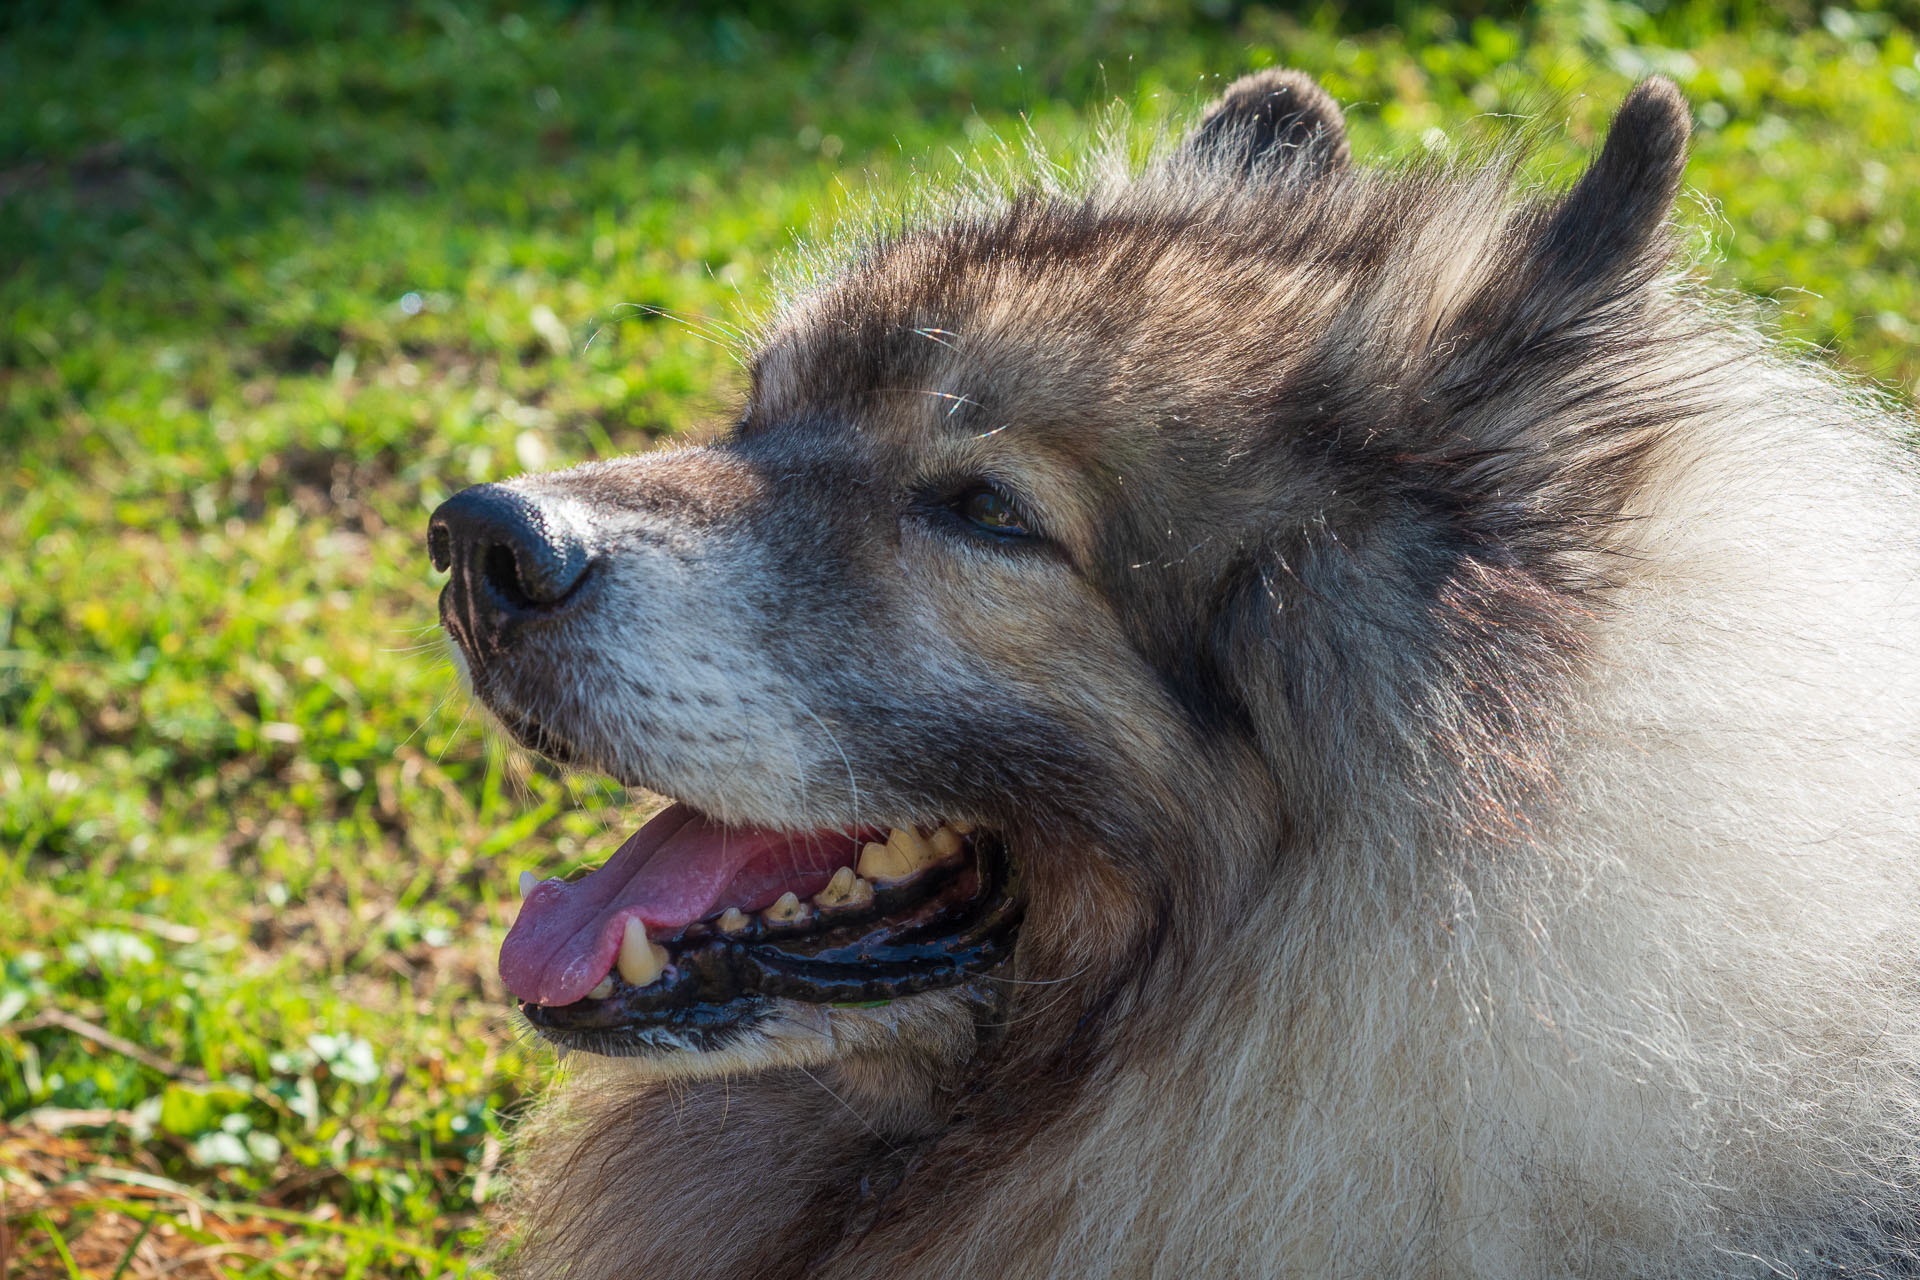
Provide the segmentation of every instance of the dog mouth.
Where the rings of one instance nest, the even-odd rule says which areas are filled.
[[[991,970],[1010,955],[1022,912],[1004,842],[964,821],[799,832],[725,825],[677,803],[648,822],[599,868],[569,880],[522,877],[523,908],[501,948],[500,975],[534,1028],[563,1046],[616,1055],[662,1050],[711,1049],[778,1013],[782,999],[814,1005],[870,1005],[960,984]]]

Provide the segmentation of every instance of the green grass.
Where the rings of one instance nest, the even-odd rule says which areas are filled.
[[[518,1039],[491,965],[522,868],[552,873],[605,856],[640,801],[490,747],[441,657],[423,535],[427,511],[461,485],[649,444],[717,417],[738,389],[738,369],[694,317],[736,321],[762,299],[763,276],[838,209],[957,166],[952,153],[1031,130],[1058,145],[1113,98],[1150,126],[1239,71],[1279,61],[1312,70],[1347,104],[1363,157],[1459,146],[1509,112],[1541,118],[1562,178],[1633,78],[1660,69],[1682,81],[1701,119],[1684,216],[1712,279],[1758,300],[1789,338],[1910,398],[1920,383],[1920,74],[1913,9],[1776,11],[1669,2],[1658,14],[1606,0],[1460,20],[1411,4],[1293,18],[1261,7],[983,0],[910,21],[838,3],[693,5],[649,15],[589,6],[177,4],[25,7],[0,25],[0,499],[0,1186],[15,1275],[141,1275],[193,1253],[189,1276],[476,1275],[501,1143],[550,1061]]]

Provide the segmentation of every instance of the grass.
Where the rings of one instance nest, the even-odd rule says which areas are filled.
[[[423,537],[426,512],[463,484],[653,444],[718,416],[740,384],[713,331],[762,301],[762,276],[840,207],[958,166],[951,153],[994,138],[1069,142],[1090,110],[1118,98],[1151,126],[1240,70],[1281,61],[1312,70],[1347,104],[1363,157],[1455,148],[1508,112],[1541,118],[1562,178],[1632,79],[1658,69],[1681,80],[1701,120],[1683,216],[1710,278],[1752,299],[1794,341],[1911,399],[1920,382],[1920,81],[1915,10],[1734,8],[1671,0],[1656,13],[1608,0],[1462,18],[1412,4],[1293,16],[1254,6],[989,0],[888,17],[833,0],[656,8],[449,2],[410,7],[163,1],[135,7],[22,3],[0,23],[0,450],[0,1271],[9,1277],[481,1275],[504,1140],[551,1062],[516,1035],[492,963],[522,868],[550,874],[605,856],[645,801],[502,751],[477,726],[441,654]]]

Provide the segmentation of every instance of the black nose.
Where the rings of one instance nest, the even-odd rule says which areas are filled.
[[[499,648],[519,624],[560,610],[583,582],[593,559],[587,541],[559,508],[500,485],[470,487],[444,502],[431,517],[428,533],[428,552],[435,568],[452,572],[442,603],[442,620],[469,654]]]

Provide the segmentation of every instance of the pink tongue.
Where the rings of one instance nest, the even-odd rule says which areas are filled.
[[[507,988],[519,999],[542,1005],[568,1005],[582,998],[612,970],[627,917],[637,917],[656,934],[673,931],[732,907],[748,913],[766,907],[789,890],[804,898],[821,890],[838,867],[855,865],[863,832],[798,833],[722,826],[677,803],[651,820],[597,870],[573,882],[549,879],[532,888],[500,952],[500,974]]]

